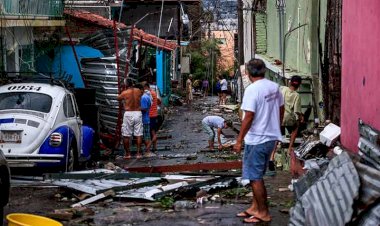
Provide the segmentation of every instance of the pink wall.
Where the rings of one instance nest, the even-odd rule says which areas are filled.
[[[358,118],[362,119],[363,121],[380,130],[380,0],[343,0],[343,27],[342,72],[342,97],[341,126],[342,130],[341,139],[343,145],[353,151],[357,152],[357,146],[359,137],[358,128]]]

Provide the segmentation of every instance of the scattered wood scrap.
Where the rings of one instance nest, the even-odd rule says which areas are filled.
[[[71,206],[72,208],[85,206],[86,205],[97,201],[107,197],[110,196],[115,196],[115,192],[112,190],[110,190],[105,192],[92,197],[79,202],[72,205]]]

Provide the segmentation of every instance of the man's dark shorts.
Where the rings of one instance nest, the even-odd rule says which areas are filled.
[[[158,117],[153,117],[151,118],[150,119],[150,129],[155,131],[156,133],[158,130]]]
[[[263,176],[267,167],[271,154],[275,147],[276,141],[269,141],[264,143],[256,145],[245,145],[243,161],[243,173],[242,175],[243,179],[249,179],[250,181],[254,181],[263,179]]]
[[[143,124],[143,140],[145,141],[149,141],[151,140],[150,129],[150,124]]]

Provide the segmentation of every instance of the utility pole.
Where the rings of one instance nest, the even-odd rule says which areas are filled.
[[[285,0],[276,0],[276,6],[278,10],[279,22],[279,46],[280,58],[283,63],[285,59],[284,52],[283,40],[284,38],[284,26],[285,28],[284,18],[285,6],[286,8]],[[284,73],[283,76],[285,77]]]
[[[238,52],[239,52],[238,56],[238,60],[239,66],[244,64],[244,35],[243,16],[243,4],[242,0],[237,0],[238,6],[237,4],[238,10],[237,8],[238,12]]]
[[[181,0],[178,0],[177,11],[177,28],[178,32],[177,37],[177,46],[178,44],[177,51],[177,77],[181,82],[182,85],[181,70]]]

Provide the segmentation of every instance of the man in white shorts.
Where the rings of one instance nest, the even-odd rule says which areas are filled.
[[[143,94],[141,90],[127,84],[127,89],[122,92],[117,98],[118,102],[124,100],[124,109],[125,111],[123,119],[122,130],[123,141],[125,152],[124,159],[131,159],[130,148],[130,138],[134,135],[137,140],[137,153],[136,157],[139,158],[141,157],[140,150],[141,152],[141,147],[143,131],[142,115],[140,102],[142,94]]]

